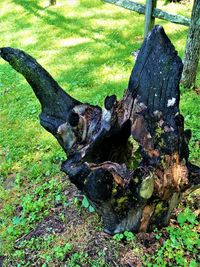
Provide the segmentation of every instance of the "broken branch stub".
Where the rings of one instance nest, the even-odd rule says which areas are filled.
[[[128,88],[119,102],[114,95],[106,97],[103,109],[99,107],[81,103],[64,92],[48,73],[31,57],[22,51],[10,48],[1,48],[0,55],[15,69],[25,77],[33,89],[42,106],[42,112],[40,116],[41,125],[55,136],[67,154],[68,159],[62,163],[61,170],[65,172],[69,178],[87,197],[98,213],[102,216],[106,232],[113,234],[126,230],[139,231],[146,231],[156,227],[167,225],[172,211],[179,201],[183,192],[192,186],[197,186],[199,182],[200,172],[198,167],[188,162],[189,154],[188,143],[191,136],[191,130],[184,130],[184,119],[179,110],[179,83],[182,71],[182,63],[169,39],[161,26],[156,26],[145,40],[141,48],[131,75]]]

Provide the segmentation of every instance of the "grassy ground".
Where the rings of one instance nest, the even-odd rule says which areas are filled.
[[[40,107],[32,91],[22,77],[1,59],[0,64],[0,110],[1,114],[0,127],[1,131],[0,140],[0,264],[3,257],[5,266],[135,266],[141,266],[142,256],[146,253],[157,255],[170,234],[170,229],[158,234],[163,238],[156,238],[157,233],[136,236],[128,238],[124,235],[120,243],[120,237],[113,238],[103,234],[101,221],[95,213],[91,213],[83,207],[82,197],[68,182],[59,169],[61,161],[65,156],[53,137],[39,126],[38,116]],[[0,46],[12,46],[26,51],[38,60],[71,95],[82,101],[101,105],[105,95],[115,94],[120,97],[126,87],[134,60],[132,53],[140,47],[143,39],[143,30],[144,16],[104,3],[99,0],[85,0],[77,1],[57,0],[58,4],[53,7],[45,8],[48,1],[38,0],[0,0]],[[191,160],[199,164],[199,135],[200,99],[196,91],[186,90],[181,88],[181,109],[185,119],[186,126],[193,130],[193,138],[191,144]],[[187,28],[161,21],[156,22],[163,25],[181,57],[183,55],[187,32]],[[183,5],[173,4],[163,7],[169,11],[189,16],[191,8],[191,3]],[[191,263],[190,267],[195,266],[196,256],[191,256],[191,251],[183,246],[177,249],[177,255],[188,256]],[[186,200],[195,211],[196,200],[190,197]],[[178,264],[173,253],[169,252],[172,259],[178,266],[190,266],[184,263]],[[198,74],[196,87],[200,87],[200,73]],[[150,262],[151,256],[147,256],[142,264]],[[195,225],[194,221],[187,224],[191,227]],[[191,247],[196,250],[196,242]],[[165,266],[161,263],[152,266]],[[190,238],[196,241],[196,236]]]

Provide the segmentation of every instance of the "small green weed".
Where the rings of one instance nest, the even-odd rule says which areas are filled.
[[[85,261],[87,261],[88,254],[83,252],[77,252],[73,253],[69,259],[67,261],[67,266],[70,267],[78,267],[85,263]]]
[[[81,207],[80,206],[86,209],[89,209],[87,210],[91,213],[95,211],[94,207],[91,205],[90,204],[86,196],[84,194],[82,201],[81,199],[81,204],[79,199],[80,198],[76,197],[75,196],[74,203],[77,207]]]
[[[72,245],[68,243],[67,243],[63,246],[55,246],[53,250],[55,258],[59,259],[63,261],[66,256],[66,254],[70,252],[72,249]]]
[[[128,231],[123,232],[125,233],[119,233],[114,235],[113,237],[116,241],[120,242],[118,241],[126,240],[128,242],[135,240],[135,236],[132,232]]]
[[[86,196],[84,195],[82,202],[82,207],[83,207],[89,210],[90,213],[91,211],[91,213],[95,211],[96,210],[92,207],[94,206],[91,206]]]
[[[105,252],[103,251],[99,251],[98,255],[97,255],[96,259],[91,259],[91,257],[87,254],[89,253],[83,252],[76,252],[72,254],[66,262],[68,267],[79,267],[83,266],[94,267],[107,267],[111,266],[107,264],[105,258]]]
[[[198,255],[198,250],[200,246],[200,240],[199,235],[195,227],[198,223],[195,216],[192,211],[187,208],[179,214],[177,219],[180,226],[174,227],[170,226],[166,228],[169,235],[169,237],[160,248],[155,255],[145,256],[143,264],[148,267],[166,267],[170,266],[187,267],[197,267],[200,259]],[[156,238],[158,239],[162,236],[160,235],[157,230]]]
[[[11,259],[13,264],[17,264],[13,266],[32,266],[33,263],[37,261],[37,265],[45,267],[46,266],[52,266],[53,263],[63,262],[72,250],[73,249],[73,245],[69,243],[66,243],[62,245],[52,245],[56,240],[56,239],[54,235],[47,235],[43,237],[36,237],[32,238],[29,240],[25,240],[21,242],[19,247],[18,248],[13,254]],[[31,254],[31,262],[30,262],[26,259],[30,257]],[[11,266],[10,262],[6,262],[7,266]],[[38,253],[38,251],[40,251],[43,253]]]
[[[185,223],[189,223],[190,228],[192,225],[192,227],[198,224],[198,222],[195,215],[189,208],[185,208],[178,216],[177,218],[178,222],[180,225],[181,226],[183,227]]]

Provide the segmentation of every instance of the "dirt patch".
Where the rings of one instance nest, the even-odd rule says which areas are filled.
[[[123,240],[119,242],[113,239],[113,237],[103,232],[103,226],[100,217],[95,212],[91,213],[86,209],[81,206],[81,200],[83,197],[80,192],[78,192],[75,186],[71,185],[63,192],[65,193],[67,206],[63,207],[62,203],[57,202],[51,210],[51,214],[38,224],[34,230],[16,241],[16,249],[22,248],[20,244],[35,237],[41,237],[51,235],[53,234],[60,244],[64,244],[69,243],[73,245],[73,251],[64,259],[67,260],[74,253],[87,253],[87,259],[92,261],[93,260],[98,259],[99,255],[104,255],[105,262],[110,266],[127,267],[141,267],[143,264],[143,255],[154,255],[169,236],[165,228],[159,231],[159,239],[156,232],[144,233],[139,233],[135,235],[135,239],[130,242]],[[177,225],[176,217],[185,206],[189,206],[194,212],[199,202],[199,196],[195,194],[190,198],[183,198],[181,207],[174,210],[172,217],[170,221],[170,225],[175,226]],[[26,259],[33,263],[38,262],[39,254],[40,252],[30,250],[24,246],[26,253]],[[80,200],[79,206],[74,203],[75,197]],[[65,217],[62,221],[60,214],[64,212]],[[84,267],[88,267],[87,263],[80,266]]]
[[[30,232],[16,241],[15,246],[15,248],[20,248],[23,241],[27,241],[34,237],[41,237],[49,234],[56,233],[60,233],[64,231],[64,223],[58,219],[56,215],[52,216],[50,216],[46,217],[43,221],[38,224],[35,229],[34,229]]]

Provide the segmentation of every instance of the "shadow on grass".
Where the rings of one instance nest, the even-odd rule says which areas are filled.
[[[38,17],[42,21],[44,25],[54,26],[58,30],[51,34],[46,35],[51,38],[46,39],[45,31],[39,31],[36,42],[26,46],[28,50],[32,50],[36,47],[40,50],[45,49],[44,53],[49,54],[49,58],[48,65],[53,66],[53,70],[50,71],[53,76],[55,67],[59,64],[56,79],[66,88],[68,92],[84,98],[90,99],[94,98],[95,103],[101,96],[107,93],[97,91],[104,91],[109,83],[109,90],[113,91],[110,85],[112,84],[113,88],[119,88],[119,83],[124,89],[124,81],[122,82],[118,79],[115,80],[115,73],[110,79],[108,70],[108,80],[106,80],[106,66],[113,67],[118,67],[116,75],[120,75],[120,69],[124,72],[130,73],[133,65],[133,60],[130,56],[132,51],[137,50],[142,42],[142,23],[143,17],[136,15],[129,21],[130,25],[125,25],[126,27],[117,27],[112,31],[109,27],[109,23],[116,23],[124,17],[120,12],[116,11],[115,17],[108,13],[102,13],[90,12],[85,18],[84,12],[80,12],[78,17],[76,12],[70,13],[70,17],[62,15],[60,11],[52,8],[45,9],[40,6],[37,1],[33,1],[13,0],[14,3],[23,7],[25,11]],[[79,38],[83,38],[90,39],[83,42],[68,44],[70,37]],[[176,37],[176,33],[169,33],[173,43],[179,41]],[[187,28],[178,33],[185,36]],[[80,10],[85,8],[84,4],[77,8]],[[65,42],[64,46],[61,42],[62,37]],[[87,8],[91,9],[94,7],[89,5]],[[167,23],[163,21],[163,27]],[[44,10],[43,15],[39,12]],[[65,61],[66,69],[63,65]],[[137,21],[133,18],[139,18]],[[180,54],[184,53],[181,50]],[[98,79],[102,78],[104,81]],[[48,41],[48,47],[46,44]]]
[[[104,71],[104,80],[99,80],[99,73],[101,78],[102,69],[108,66],[118,68],[116,75],[120,75],[120,68],[123,74],[127,69],[130,74],[133,64],[130,58],[131,52],[138,49],[142,40],[142,28],[138,27],[143,19],[139,19],[136,24],[133,17],[126,28],[116,26],[114,32],[109,29],[109,23],[117,23],[121,19],[125,19],[119,11],[113,18],[112,14],[97,14],[93,12],[86,17],[80,12],[80,16],[76,16],[66,17],[50,8],[45,10],[34,1],[13,0],[14,3],[23,7],[25,11],[37,17],[47,25],[54,26],[58,29],[50,38],[46,38],[49,34],[45,35],[45,31],[38,31],[37,39],[35,43],[26,46],[28,51],[36,48],[42,50],[43,45],[48,54],[47,48],[55,50],[57,49],[56,53],[51,55],[48,65],[63,64],[67,58],[69,63],[66,62],[66,69],[63,67],[62,73],[60,69],[57,78],[58,82],[67,87],[67,91],[78,97],[79,94],[81,98],[91,99],[95,102],[102,99],[101,95],[104,97],[107,93],[107,86],[109,91],[116,91],[120,87],[124,88],[124,81],[115,80],[115,73],[107,82],[106,77],[106,71]],[[68,38],[73,36],[80,38],[88,37],[90,41],[78,44],[73,44],[69,46],[58,45],[62,37],[68,42]],[[134,36],[140,36],[134,43]],[[79,59],[78,56],[81,52],[83,59]],[[44,10],[43,16],[39,11]],[[80,10],[86,6],[79,6]],[[53,71],[50,71],[53,76],[55,76]],[[93,21],[99,21],[97,25]],[[102,35],[100,39],[98,35]],[[55,44],[58,46],[56,49]],[[48,41],[48,47],[46,44]],[[112,84],[113,90],[111,88]]]
[[[45,8],[43,8],[39,5],[37,3],[38,1],[37,0],[31,1],[33,0],[29,1],[17,0],[12,0],[15,4],[23,6],[27,11],[34,14],[34,15],[37,14],[38,9],[39,10],[43,10]]]
[[[28,13],[35,15],[45,22],[45,24],[55,26],[63,31],[61,32],[55,33],[55,38],[64,36],[65,37],[73,35],[71,34],[76,34],[80,36],[85,37],[87,32],[88,36],[96,41],[98,40],[93,36],[93,33],[105,31],[105,25],[99,25],[96,27],[93,26],[91,20],[93,19],[97,20],[102,19],[106,21],[106,19],[112,20],[112,24],[116,22],[123,17],[121,13],[118,14],[113,17],[112,14],[97,14],[94,12],[90,15],[86,17],[84,16],[84,12],[80,13],[78,17],[74,16],[68,17],[64,16],[58,12],[54,11],[50,8],[45,10],[45,12],[42,16],[38,11],[44,10],[44,8],[42,8],[36,3],[34,1],[28,2],[21,0],[13,0],[14,3],[23,7]],[[132,30],[133,36],[137,32],[141,33],[141,30],[136,29],[136,22]],[[84,8],[80,4],[80,9]],[[105,36],[105,39],[109,38],[109,36]],[[123,19],[126,19],[125,15]],[[108,22],[108,27],[110,26]],[[110,31],[110,29],[107,30]]]

